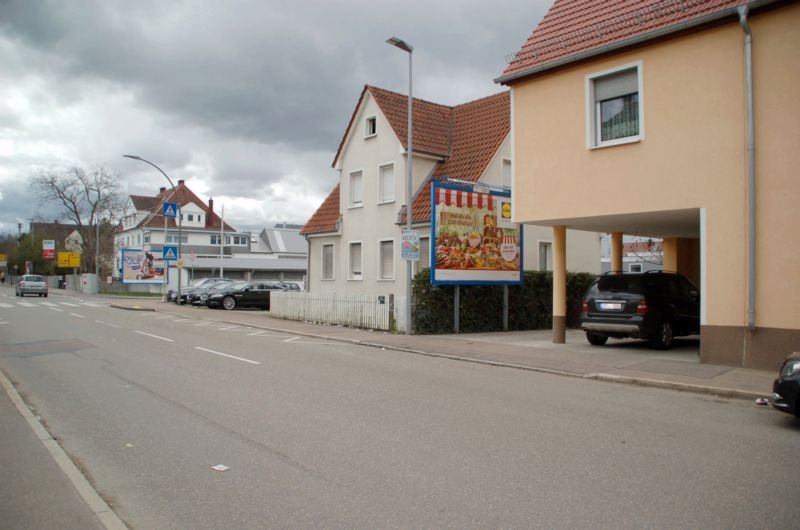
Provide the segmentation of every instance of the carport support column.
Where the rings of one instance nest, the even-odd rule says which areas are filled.
[[[662,245],[663,258],[662,269],[668,271],[678,272],[678,238],[664,238]]]
[[[567,298],[566,263],[566,227],[562,225],[553,226],[553,338],[553,343],[560,344],[565,343]]]
[[[611,232],[611,271],[622,271],[623,263],[623,236],[622,232]]]

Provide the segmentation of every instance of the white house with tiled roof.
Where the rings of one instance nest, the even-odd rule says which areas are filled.
[[[405,227],[405,201],[407,96],[367,85],[362,92],[335,157],[333,166],[339,173],[339,182],[300,232],[309,240],[308,289],[313,292],[382,295],[395,294],[399,314],[405,302],[405,265],[400,256],[400,230]],[[414,98],[414,150],[412,218],[414,228],[421,232],[420,259],[414,271],[429,267],[430,232],[430,183],[432,178],[445,177],[500,186],[510,185],[511,166],[509,93],[505,92],[453,107]],[[600,272],[600,245],[598,233],[584,233],[573,236],[570,266],[575,271]],[[550,230],[534,228],[525,232],[525,268],[529,270],[550,270],[552,263]]]

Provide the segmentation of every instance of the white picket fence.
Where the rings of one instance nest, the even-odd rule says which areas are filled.
[[[390,330],[393,324],[395,329],[403,330],[404,322],[397,321],[399,316],[402,321],[402,311],[398,311],[398,302],[402,303],[405,299],[395,297],[394,308],[391,307],[389,295],[384,296],[382,304],[380,297],[373,295],[345,295],[337,293],[317,293],[307,292],[273,291],[270,297],[270,312],[271,316],[292,320],[298,320],[371,329]],[[394,309],[394,316],[389,312]]]

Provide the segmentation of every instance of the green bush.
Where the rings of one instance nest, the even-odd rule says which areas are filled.
[[[522,286],[509,286],[508,330],[550,329],[552,325],[552,272],[525,271]],[[430,269],[425,269],[414,277],[412,286],[414,302],[414,329],[417,334],[453,333],[454,286],[433,286],[430,282]],[[503,315],[503,287],[491,285],[460,286],[460,332],[472,332],[502,331]],[[568,273],[567,278],[568,307],[567,312],[567,327],[576,327],[579,323],[582,295],[597,277],[591,273]]]

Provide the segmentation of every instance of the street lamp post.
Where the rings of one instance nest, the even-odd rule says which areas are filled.
[[[178,218],[178,261],[181,261],[182,251],[182,216],[180,203],[175,186],[169,176],[159,167],[155,164],[136,155],[122,155],[125,157],[141,161],[150,165],[159,171],[168,181],[173,190],[173,194],[176,198],[176,202],[178,202],[177,212]],[[181,298],[181,266],[178,266],[178,272],[177,301],[180,302]],[[164,274],[167,275],[168,267],[166,264],[166,260],[165,260]],[[166,245],[166,235],[165,237],[164,245]]]
[[[409,62],[408,63],[408,103],[407,148],[408,156],[406,170],[406,228],[408,231],[412,230],[412,177],[413,155],[413,114],[412,81],[412,66],[413,46],[396,37],[390,37],[386,42],[408,53]],[[406,333],[410,335],[412,328],[411,316],[412,274],[412,264],[411,260],[406,260],[406,298],[405,311]]]

